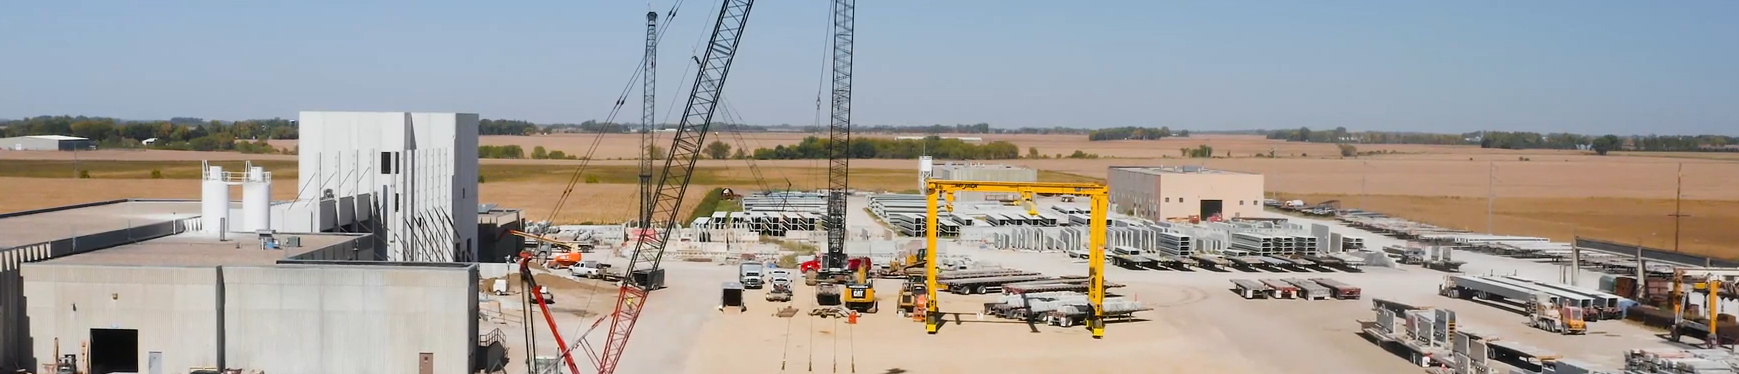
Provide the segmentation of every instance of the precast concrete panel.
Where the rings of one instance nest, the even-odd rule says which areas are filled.
[[[23,267],[25,297],[30,300],[27,312],[33,356],[37,363],[54,362],[53,352],[78,352],[83,344],[87,344],[91,329],[132,329],[138,332],[139,367],[145,367],[146,352],[163,352],[162,364],[168,367],[212,366],[217,364],[217,316],[216,269],[207,267],[150,267],[29,264]]]
[[[416,372],[418,353],[435,353],[436,373],[468,373],[471,352],[476,343],[475,268],[429,268],[386,266],[313,266],[286,265],[271,267],[225,267],[226,316],[229,366],[277,372]]]
[[[319,198],[329,188],[334,196],[377,195],[370,203],[344,204],[357,210],[352,216],[360,218],[376,218],[390,261],[444,261],[475,260],[478,114],[381,112],[302,112],[300,124],[305,134],[310,134],[325,143],[315,148],[304,148],[300,155],[302,185],[314,187],[299,188],[303,199]]]

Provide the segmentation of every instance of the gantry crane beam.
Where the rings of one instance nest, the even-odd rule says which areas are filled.
[[[931,179],[926,182],[927,207],[925,222],[926,245],[924,254],[926,273],[927,310],[925,316],[927,333],[936,334],[943,322],[938,301],[938,219],[939,197],[946,195],[951,197],[955,192],[994,192],[1015,193],[1028,198],[1033,194],[1070,194],[1087,197],[1090,201],[1088,295],[1092,310],[1086,324],[1095,339],[1102,338],[1104,330],[1103,305],[1105,296],[1104,273],[1108,202],[1108,189],[1104,184],[1089,183],[1017,182],[965,181]]]

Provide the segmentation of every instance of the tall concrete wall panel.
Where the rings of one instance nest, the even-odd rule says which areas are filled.
[[[476,260],[476,240],[478,115],[458,113],[351,112],[301,112],[299,126],[303,144],[299,152],[299,200],[321,199],[329,189],[337,197],[374,193],[379,200],[357,199],[336,209],[353,211],[348,214],[332,214],[330,220],[337,223],[345,216],[370,217],[375,215],[357,210],[378,212],[381,219],[379,230],[391,260],[444,262]]]
[[[91,335],[91,329],[129,329],[138,331],[139,357],[143,360],[149,352],[162,352],[163,367],[176,368],[217,365],[217,268],[181,267],[141,267],[28,264],[22,267],[25,297],[29,300],[27,322],[31,333],[26,337],[33,350],[34,364],[54,362],[54,352],[78,353]]]
[[[384,266],[304,266],[288,265],[272,267],[228,267],[224,268],[228,362],[229,366],[288,373],[345,372],[416,373],[419,353],[433,353],[436,373],[469,373],[477,335],[475,268],[427,268]]]

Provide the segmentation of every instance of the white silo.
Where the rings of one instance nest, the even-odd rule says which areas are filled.
[[[270,173],[265,172],[262,167],[250,167],[243,182],[243,199],[244,231],[251,231],[270,229],[270,212],[271,182]]]
[[[933,171],[933,160],[931,156],[920,156],[919,175],[920,178],[919,183],[919,191],[927,191],[927,180],[931,178]]]
[[[228,228],[223,227],[227,220],[229,212],[229,189],[225,179],[225,174],[221,166],[210,166],[205,169],[202,179],[202,207],[201,226],[202,232],[216,234],[224,231]]]

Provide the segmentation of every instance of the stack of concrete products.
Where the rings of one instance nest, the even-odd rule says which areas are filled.
[[[825,213],[826,205],[825,197],[821,194],[810,192],[799,192],[781,191],[743,196],[740,201],[744,212],[799,212],[820,214]]]
[[[1165,232],[1159,234],[1159,242],[1158,248],[1160,252],[1167,255],[1188,257],[1195,254],[1195,244],[1193,239],[1190,235],[1179,233]]]
[[[1626,373],[1649,374],[1729,374],[1739,372],[1739,358],[1735,353],[1717,349],[1697,349],[1689,350],[1667,349],[1651,349],[1649,350],[1632,350],[1625,353],[1626,363],[1625,367]]]
[[[1231,234],[1232,242],[1231,249],[1240,250],[1253,255],[1264,256],[1275,255],[1281,252],[1282,241],[1281,238],[1263,234],[1238,232]]]
[[[915,213],[922,214],[927,212],[927,201],[925,195],[907,194],[875,194],[868,197],[868,207],[872,213],[886,220],[891,214],[904,213]]]
[[[1335,299],[1334,291],[1329,288],[1310,280],[1297,278],[1289,278],[1282,281],[1298,287],[1302,292],[1300,298],[1311,300],[1318,300]]]
[[[1449,351],[1450,337],[1457,335],[1455,314],[1447,310],[1415,306],[1381,299],[1373,299],[1373,308],[1376,314],[1376,322],[1363,331],[1381,344],[1388,345],[1392,344],[1404,348],[1410,361],[1420,366],[1445,366],[1453,355]]]

